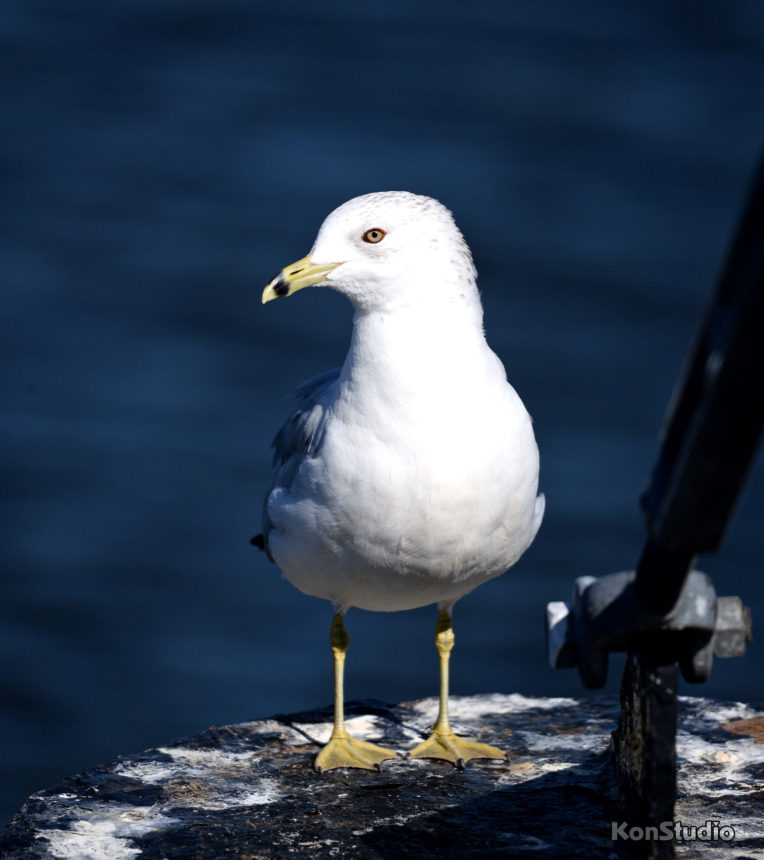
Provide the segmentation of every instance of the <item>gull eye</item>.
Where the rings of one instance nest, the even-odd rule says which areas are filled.
[[[375,244],[381,241],[386,236],[386,231],[380,228],[371,228],[364,233],[361,238],[365,243]]]

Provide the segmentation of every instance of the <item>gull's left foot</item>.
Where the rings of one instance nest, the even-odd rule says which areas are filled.
[[[398,754],[393,750],[381,747],[371,743],[353,738],[346,734],[333,734],[328,743],[320,750],[314,762],[314,769],[320,773],[336,768],[359,768],[379,771],[381,762],[390,759],[398,758]]]
[[[467,740],[456,736],[451,730],[445,731],[434,730],[428,739],[417,746],[407,754],[410,759],[415,757],[446,760],[460,768],[464,767],[465,763],[474,759],[497,759],[507,761],[507,754],[496,747],[486,744]]]

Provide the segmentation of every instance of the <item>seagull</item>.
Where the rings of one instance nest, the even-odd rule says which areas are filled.
[[[323,221],[310,254],[285,268],[263,289],[263,304],[313,286],[326,286],[346,296],[354,307],[352,337],[344,364],[307,381],[296,390],[296,408],[274,438],[274,475],[264,503],[263,533],[252,539],[299,590],[333,603],[330,641],[334,664],[335,700],[333,731],[313,763],[317,772],[349,767],[376,769],[397,752],[351,737],[344,724],[344,664],[349,642],[343,616],[352,607],[375,611],[396,611],[437,604],[436,642],[440,667],[439,711],[430,736],[408,753],[409,757],[443,759],[460,767],[475,758],[507,759],[500,749],[455,735],[448,720],[449,661],[454,642],[452,611],[457,600],[513,565],[533,541],[544,515],[544,495],[538,493],[539,456],[530,417],[483,333],[482,308],[470,251],[449,210],[434,198],[393,190],[368,194],[346,201]]]

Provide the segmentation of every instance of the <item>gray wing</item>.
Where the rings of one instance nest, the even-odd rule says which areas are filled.
[[[266,551],[272,560],[268,547],[268,536],[273,526],[266,511],[268,498],[275,487],[289,488],[304,458],[315,456],[319,450],[324,436],[326,417],[326,404],[331,401],[332,389],[336,388],[341,368],[336,368],[314,377],[301,384],[293,393],[298,406],[277,433],[273,441],[274,455],[273,459],[274,473],[263,507],[263,534],[253,538],[252,543]]]

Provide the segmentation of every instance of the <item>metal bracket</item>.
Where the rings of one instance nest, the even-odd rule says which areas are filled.
[[[673,818],[676,795],[677,662],[686,680],[699,683],[708,679],[714,657],[740,656],[751,637],[751,616],[738,597],[717,597],[711,579],[693,569],[697,555],[719,550],[764,429],[764,398],[760,382],[764,370],[764,166],[762,159],[744,212],[713,297],[702,320],[666,418],[658,460],[641,500],[649,532],[635,571],[601,577],[581,577],[576,581],[571,606],[558,602],[547,605],[547,634],[550,662],[555,669],[577,665],[585,687],[601,688],[606,680],[610,651],[629,650],[621,687],[621,712],[612,747],[619,788],[619,813],[627,823],[657,831],[660,824]],[[674,857],[673,843],[656,838],[622,845],[618,851],[653,860]]]
[[[634,596],[636,572],[628,571],[602,577],[582,576],[575,581],[571,605],[558,601],[547,604],[547,640],[550,665],[554,668],[578,667],[583,684],[590,689],[602,688],[607,680],[608,656],[612,651],[648,650],[659,660],[678,661],[684,677],[691,684],[706,681],[710,674],[714,657],[742,656],[751,637],[751,620],[749,611],[737,597],[717,597],[711,579],[701,572],[693,571],[688,575],[675,606],[666,615],[653,613],[643,608]]]

